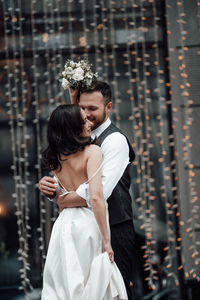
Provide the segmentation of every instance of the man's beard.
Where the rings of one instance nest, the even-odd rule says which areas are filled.
[[[98,119],[94,120],[90,120],[93,124],[91,127],[92,130],[94,130],[100,126],[100,125],[104,123],[106,116],[106,112],[104,109],[103,115]]]

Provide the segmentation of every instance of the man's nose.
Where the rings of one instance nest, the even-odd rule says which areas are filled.
[[[89,127],[93,126],[93,121],[92,123],[89,119],[88,121],[89,123]]]
[[[90,114],[89,110],[85,109],[86,116],[89,117],[90,115]]]

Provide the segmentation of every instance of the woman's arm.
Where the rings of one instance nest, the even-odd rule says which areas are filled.
[[[79,88],[75,89],[71,88],[69,84],[68,88],[70,99],[71,104],[77,104],[78,103],[77,96],[78,98]]]
[[[115,261],[114,260],[114,253],[111,246],[110,241],[108,229],[106,219],[106,208],[104,199],[103,195],[103,191],[101,179],[101,170],[99,170],[99,171],[89,182],[89,186],[90,200],[92,208],[102,236],[103,247],[103,251],[106,251],[108,254],[111,262]],[[87,163],[87,171],[88,179],[90,179],[98,168],[99,168],[102,163],[102,153],[100,147],[91,144],[89,152],[89,157]]]

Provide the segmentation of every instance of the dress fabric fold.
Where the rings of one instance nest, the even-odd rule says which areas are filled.
[[[68,208],[63,210],[55,222],[52,231],[50,240],[44,269],[43,280],[42,300],[126,300],[127,296],[125,286],[120,271],[115,263],[111,264],[107,252],[102,253],[102,246],[101,235],[94,214],[89,208],[82,207],[80,208]]]

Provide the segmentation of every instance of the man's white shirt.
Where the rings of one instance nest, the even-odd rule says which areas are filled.
[[[102,165],[102,180],[104,199],[107,200],[112,193],[113,190],[122,176],[126,168],[129,163],[129,147],[125,136],[118,132],[114,132],[107,136],[104,140],[101,146],[103,158]],[[89,184],[83,184],[75,191],[79,196],[86,200],[89,207],[90,207],[89,190]],[[92,138],[99,137],[101,134],[111,123],[109,117],[105,122],[96,129],[92,131]]]

